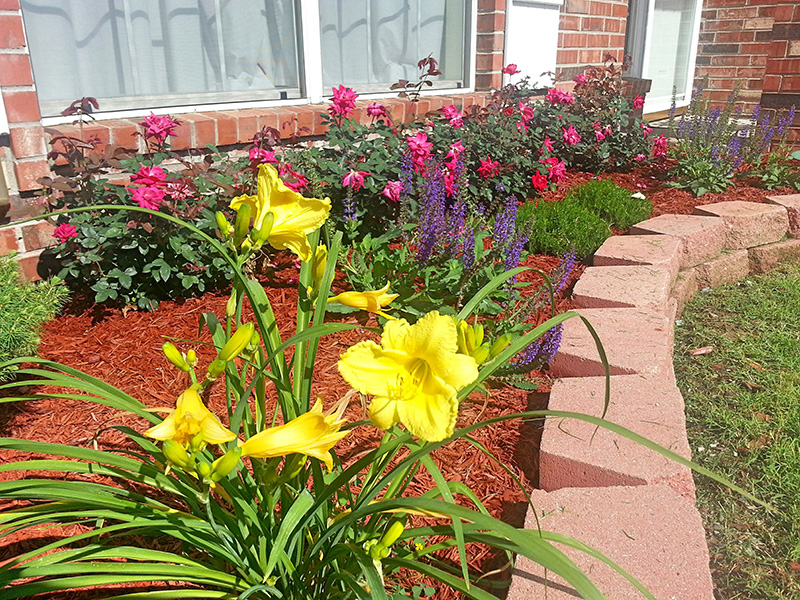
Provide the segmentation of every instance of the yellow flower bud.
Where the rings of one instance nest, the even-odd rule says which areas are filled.
[[[229,237],[232,228],[230,224],[227,219],[223,213],[218,211],[215,215],[217,225],[220,231],[225,238]]]
[[[196,366],[198,361],[196,354],[196,352],[192,349],[191,349],[187,351],[186,356],[186,360],[188,364],[192,367]]]
[[[475,331],[469,324],[465,323],[464,333],[465,339],[466,354],[471,356],[475,350],[476,344],[476,340]]]
[[[263,245],[268,240],[274,223],[275,217],[274,212],[268,212],[264,218],[261,227],[252,233],[254,242],[259,246]]]
[[[207,461],[201,460],[197,465],[196,469],[197,475],[202,479],[206,479],[211,472],[211,466]]]
[[[237,217],[235,222],[234,237],[234,242],[236,246],[244,239],[248,232],[250,227],[250,205],[245,204],[238,209]]]
[[[504,334],[497,339],[492,345],[489,354],[489,358],[493,358],[500,354],[508,345],[513,337],[509,334]]]
[[[388,548],[392,546],[404,531],[405,527],[404,520],[395,520],[386,531],[382,539],[380,540],[379,545]]]
[[[312,261],[312,265],[313,293],[318,293],[326,267],[328,253],[326,245],[322,244],[316,248]]]
[[[192,436],[189,442],[189,450],[192,452],[199,452],[206,446],[204,436],[202,430]]]
[[[230,472],[234,470],[237,466],[241,457],[241,447],[234,447],[229,450],[221,457],[212,462],[210,478],[215,483],[226,477]]]
[[[226,305],[226,317],[231,318],[236,314],[237,302],[236,291],[232,289],[231,295]]]
[[[250,251],[254,249],[254,246],[250,239],[244,239],[244,240],[241,244],[240,249],[242,254],[246,254],[250,252]]]
[[[181,444],[174,440],[170,439],[164,441],[162,448],[164,454],[170,463],[188,471],[193,471],[194,469],[193,459]]]
[[[167,342],[163,344],[162,349],[165,355],[172,364],[184,372],[188,372],[191,368],[182,355],[172,343]]]
[[[229,339],[220,352],[216,359],[225,362],[230,361],[237,357],[245,348],[250,341],[253,335],[255,329],[253,323],[248,323],[239,327],[231,338]]]
[[[486,361],[490,354],[490,344],[484,344],[477,348],[476,348],[472,355],[477,364],[481,364]]]
[[[484,328],[482,324],[476,322],[474,327],[475,335],[475,344],[476,348],[481,346],[483,344],[484,336]]]
[[[463,354],[469,354],[467,350],[466,337],[465,331],[468,326],[465,321],[459,321],[456,328],[457,334],[457,347],[458,353]]]
[[[207,373],[207,378],[211,380],[216,380],[219,376],[225,370],[226,362],[219,359],[216,359],[209,365]]]

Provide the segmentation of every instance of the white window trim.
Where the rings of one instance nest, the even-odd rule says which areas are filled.
[[[323,103],[332,95],[325,93],[323,86],[321,36],[319,24],[319,3],[326,0],[299,0],[301,21],[299,46],[302,50],[301,62],[304,76],[301,80],[301,98],[281,100],[262,100],[204,104],[191,104],[167,107],[133,109],[112,111],[99,111],[93,114],[96,120],[132,119],[147,116],[152,113],[158,115],[224,111],[254,108],[274,108],[300,106]],[[478,0],[469,0],[469,40],[464,49],[468,54],[464,63],[468,65],[468,76],[464,87],[433,88],[422,91],[421,96],[450,96],[473,93],[475,91],[477,40],[477,8]],[[42,125],[47,126],[70,124],[76,121],[74,116],[51,116],[42,118]],[[387,89],[385,92],[359,94],[359,98],[364,100],[397,98],[397,93]],[[5,117],[4,109],[0,119]]]
[[[653,22],[652,16],[654,11],[655,0],[647,0],[647,10],[637,15],[635,23],[628,23],[639,31],[644,27],[645,33],[643,37],[634,33],[632,40],[632,48],[628,50],[634,57],[641,56],[641,63],[634,58],[633,74],[644,79],[650,79],[648,70],[651,46]],[[688,75],[685,90],[682,90],[684,96],[683,100],[676,102],[676,108],[684,107],[689,105],[694,85],[695,70],[699,43],[699,33],[703,4],[703,0],[695,0],[696,3],[689,57],[687,68]],[[671,99],[654,101],[646,97],[643,113],[654,113],[669,110],[672,104]]]

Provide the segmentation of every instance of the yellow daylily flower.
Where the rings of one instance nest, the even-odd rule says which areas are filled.
[[[389,294],[388,290],[391,283],[387,283],[384,287],[379,290],[360,292],[351,291],[342,293],[328,299],[327,304],[336,303],[378,314],[391,319],[395,318],[381,309],[386,307],[400,295],[398,294]]]
[[[456,325],[453,319],[433,311],[411,326],[404,318],[388,322],[384,328],[380,345],[370,341],[363,341],[350,348],[340,359],[338,365],[340,373],[349,384],[362,393],[375,395],[369,407],[369,417],[377,427],[386,430],[399,421],[414,435],[423,440],[433,442],[442,440],[452,435],[458,410],[457,391],[475,380],[478,376],[477,366],[473,357],[458,353]]]
[[[236,437],[234,433],[223,426],[217,417],[205,406],[196,390],[189,388],[178,397],[175,410],[168,415],[161,423],[145,431],[144,435],[162,441],[173,440],[184,446],[198,433],[202,432],[203,441],[208,444],[219,444],[231,441]]]
[[[254,228],[261,230],[268,214],[272,213],[274,218],[267,241],[276,249],[288,249],[305,261],[311,260],[312,250],[306,236],[320,227],[328,217],[331,207],[330,198],[321,199],[307,198],[288,188],[280,178],[276,169],[268,164],[260,164],[257,182],[257,196],[241,195],[231,201],[230,208],[238,210],[243,205],[249,205]]]
[[[338,441],[347,435],[350,431],[338,431],[346,420],[341,418],[347,403],[341,402],[328,413],[323,413],[322,401],[318,398],[312,409],[283,425],[270,428],[256,434],[244,442],[241,447],[242,455],[261,458],[270,458],[295,454],[301,454],[315,458],[323,462],[330,472],[333,467],[333,460],[330,450]]]

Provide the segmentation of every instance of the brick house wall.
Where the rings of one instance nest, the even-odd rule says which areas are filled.
[[[800,110],[800,7],[792,0],[705,0],[702,14],[695,80],[695,86],[706,80],[706,95],[716,106],[724,103],[737,85],[741,85],[739,106],[743,109],[743,115],[748,116],[757,104],[773,111],[783,111],[794,103]],[[794,125],[787,139],[796,145],[800,140],[800,117],[796,117]]]
[[[581,73],[587,65],[601,65],[606,54],[611,54],[618,63],[623,61],[625,49],[625,36],[628,12],[628,0],[565,0],[561,8],[557,56],[557,76],[559,80],[570,79],[575,75]]]

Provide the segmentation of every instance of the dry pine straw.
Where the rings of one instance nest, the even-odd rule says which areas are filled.
[[[189,382],[165,360],[159,348],[168,337],[209,342],[207,331],[197,337],[198,319],[203,312],[224,313],[227,295],[207,294],[201,298],[165,303],[154,313],[88,309],[82,314],[66,314],[45,325],[39,355],[84,371],[114,385],[152,407],[169,407]],[[22,405],[0,404],[0,435],[88,447],[95,444],[108,451],[127,443],[123,435],[108,427],[124,425],[141,430],[146,424],[137,418],[100,405],[66,399],[47,399]],[[437,450],[433,457],[447,479],[465,482],[485,504],[492,515],[520,526],[524,517],[526,498],[506,471],[462,440]],[[723,194],[707,194],[697,200],[690,193],[665,187],[666,169],[639,168],[629,173],[611,173],[610,179],[633,192],[642,191],[654,204],[654,216],[667,213],[690,214],[695,206],[734,199],[761,202],[769,194],[790,193],[790,189],[771,192],[748,186],[738,186]],[[512,421],[481,428],[472,435],[514,472],[528,489],[537,484],[538,425]],[[498,415],[545,407],[549,384],[545,373],[533,374],[542,378],[541,393],[533,394],[502,386],[490,390],[489,398],[475,394],[462,404],[457,423],[461,426]],[[372,333],[361,329],[332,334],[322,340],[315,370],[314,393],[324,396],[327,406],[350,389],[337,372],[336,361],[347,348],[363,339],[376,338]],[[291,333],[297,291],[284,282],[294,274],[283,271],[266,287],[285,340]],[[46,539],[79,533],[80,526],[65,526],[38,532],[10,535],[0,541],[0,561],[43,544]],[[343,461],[354,460],[379,442],[381,433],[372,426],[358,427],[336,447]],[[558,201],[568,189],[589,180],[593,174],[571,172],[558,190],[545,194],[545,201]],[[486,548],[470,546],[470,564],[496,567]],[[421,471],[408,491],[410,495],[420,494],[435,485],[427,473]],[[559,263],[555,257],[530,257],[526,264],[548,272]],[[194,347],[203,366],[215,357],[209,346],[175,343],[184,350]],[[74,591],[48,595],[52,600],[87,599],[96,595]],[[211,394],[210,408],[222,416],[225,412],[224,393]],[[350,420],[364,419],[363,406],[354,402],[345,413]],[[0,463],[23,460],[31,456],[20,452],[5,452],[0,458]],[[0,480],[11,480],[31,473],[0,473]],[[162,544],[169,550],[169,540],[148,540],[147,545]],[[435,597],[445,599],[457,596],[439,590]],[[446,556],[456,562],[458,554],[454,548]],[[408,574],[404,584],[421,581]],[[559,311],[570,307],[562,300]],[[364,323],[375,326],[374,316]],[[581,272],[580,268],[573,275],[573,282]],[[102,480],[93,475],[86,480]],[[522,278],[535,281],[535,275]],[[0,509],[10,507],[8,501]]]

